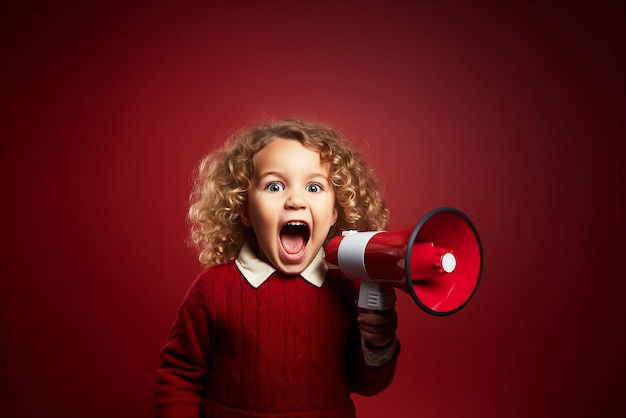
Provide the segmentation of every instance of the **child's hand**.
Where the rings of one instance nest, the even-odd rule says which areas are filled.
[[[396,335],[397,325],[397,313],[394,308],[383,311],[370,310],[358,308],[359,315],[358,318],[360,333],[370,348],[379,348],[387,345],[394,341]]]

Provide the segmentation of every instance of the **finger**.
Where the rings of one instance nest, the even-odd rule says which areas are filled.
[[[397,314],[394,309],[377,314],[367,313],[360,314],[358,317],[358,322],[362,324],[377,325],[384,325],[397,323]]]
[[[397,324],[393,323],[382,325],[375,325],[361,324],[359,328],[360,330],[368,333],[373,335],[384,334],[391,334],[395,333],[397,329]]]

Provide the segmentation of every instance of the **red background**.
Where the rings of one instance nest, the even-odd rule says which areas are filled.
[[[626,412],[626,314],[624,268],[625,91],[624,2],[400,2],[272,2],[225,4],[159,1],[104,4],[4,2],[1,8],[1,106],[0,190],[2,198],[0,318],[0,417],[149,417],[158,354],[185,290],[201,268],[186,243],[186,209],[192,171],[199,158],[235,129],[265,117],[300,116],[332,123],[363,147],[382,177],[392,215],[391,229],[410,227],[435,206],[455,206],[469,215],[480,231],[485,253],[483,281],[472,302],[456,315],[442,318],[426,315],[402,293],[398,303],[403,350],[396,379],[381,396],[355,399],[360,417],[554,417],[623,416]]]

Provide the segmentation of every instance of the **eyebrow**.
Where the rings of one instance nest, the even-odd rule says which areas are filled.
[[[265,178],[265,177],[274,176],[281,178],[285,178],[285,175],[280,172],[276,171],[267,171],[269,172],[264,172],[259,174],[257,178],[258,178],[259,181]],[[326,181],[330,182],[330,178],[322,173],[312,173],[306,177],[308,180],[317,179],[322,179]]]

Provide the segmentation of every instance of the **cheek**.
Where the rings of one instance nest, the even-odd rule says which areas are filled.
[[[327,203],[327,207],[331,214],[330,217],[330,226],[334,225],[335,224],[337,220],[338,214],[336,206],[336,199],[334,194],[333,194],[331,199]]]
[[[325,206],[322,212],[321,211],[322,216],[318,220],[320,225],[324,225],[328,227],[328,230],[320,231],[320,235],[321,233],[327,234],[331,227],[336,223],[337,219],[337,211],[334,205],[334,200],[331,207],[328,202]]]
[[[265,199],[251,199],[248,204],[247,215],[249,226],[260,228],[268,228],[274,225],[279,211],[279,207],[273,201]]]

